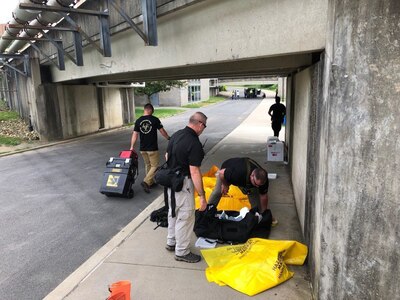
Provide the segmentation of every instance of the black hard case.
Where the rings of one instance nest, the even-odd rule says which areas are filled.
[[[101,193],[107,196],[117,196],[121,197],[132,198],[134,194],[133,191],[132,186],[134,183],[135,170],[136,166],[134,159],[130,158],[121,158],[111,157],[107,162],[105,171],[104,171],[102,183],[100,190]]]

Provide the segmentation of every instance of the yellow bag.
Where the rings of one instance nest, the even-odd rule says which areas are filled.
[[[222,196],[220,201],[217,207],[217,210],[225,210],[240,211],[241,208],[246,207],[250,209],[251,205],[248,199],[248,196],[243,194],[239,188],[235,186],[231,185],[228,194]],[[215,174],[219,169],[214,164],[207,173],[203,174],[203,183],[206,196],[207,200],[210,196],[216,183],[216,179]],[[198,209],[200,205],[199,204],[199,198],[197,192],[195,194],[195,208]]]
[[[294,273],[289,271],[285,264],[302,265],[304,262],[308,251],[307,246],[295,241],[271,240],[256,238],[251,238],[244,244],[201,250],[203,256],[209,267],[205,270],[208,282],[214,282],[220,285],[227,285],[247,295],[252,296],[277,285],[293,277]]]

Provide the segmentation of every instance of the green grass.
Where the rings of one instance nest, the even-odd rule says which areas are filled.
[[[21,139],[17,138],[9,137],[0,135],[0,145],[15,146],[21,144]]]
[[[211,97],[207,100],[199,102],[188,104],[183,106],[183,107],[188,108],[199,108],[210,105],[211,104],[217,103],[225,100],[226,98],[218,96],[213,96],[215,97]]]
[[[4,121],[11,120],[19,119],[20,118],[17,112],[13,111],[0,111],[0,121]]]
[[[162,118],[170,117],[183,112],[186,110],[184,109],[179,109],[161,108],[155,108],[155,111],[153,115],[161,119]],[[144,108],[138,107],[140,108],[136,108],[135,111],[136,118],[138,118],[143,115],[144,110],[142,109]]]
[[[176,115],[182,113],[186,111],[186,108],[198,108],[202,107],[222,101],[226,100],[225,99],[224,97],[220,97],[214,96],[216,97],[210,97],[208,100],[194,103],[183,106],[182,105],[182,109],[156,107],[153,115],[159,118],[164,118]],[[143,107],[137,107],[136,109],[135,107],[135,112],[136,118],[138,118],[143,115],[144,110]],[[127,125],[131,125],[133,124],[129,124]]]

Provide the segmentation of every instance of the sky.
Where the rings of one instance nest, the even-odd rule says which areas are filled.
[[[4,24],[11,20],[12,18],[12,12],[19,2],[19,0],[3,0],[2,2],[1,0],[0,19],[0,24]]]

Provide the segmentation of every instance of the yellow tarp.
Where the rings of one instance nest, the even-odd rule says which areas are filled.
[[[225,210],[240,211],[241,208],[246,207],[250,209],[251,205],[246,194],[245,196],[238,187],[231,185],[228,194],[222,196],[220,201],[217,207],[217,210]],[[203,183],[206,195],[206,199],[208,200],[213,190],[216,183],[216,179],[215,174],[219,169],[214,164],[207,173],[203,174]],[[199,198],[197,192],[195,194],[195,206],[197,210],[199,207]]]
[[[302,265],[307,257],[307,246],[295,241],[271,240],[256,238],[251,238],[244,244],[201,250],[203,256],[209,267],[206,270],[206,276],[209,282],[214,282],[220,285],[227,285],[247,295],[252,296],[277,285],[291,278],[294,273],[288,270],[286,264]]]

